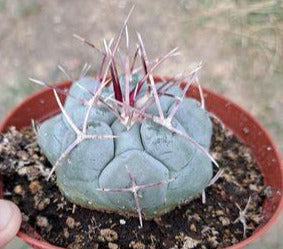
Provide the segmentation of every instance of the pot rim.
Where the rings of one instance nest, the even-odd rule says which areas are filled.
[[[276,158],[277,158],[281,173],[281,179],[283,178],[283,161],[278,150],[270,136],[265,128],[249,113],[229,99],[220,95],[219,94],[204,87],[202,87],[204,93],[208,93],[223,101],[232,105],[242,113],[263,132],[264,135],[269,142],[269,144],[272,148]],[[279,203],[272,215],[266,223],[258,227],[251,236],[243,240],[238,243],[222,249],[238,249],[242,248],[248,244],[262,236],[275,222],[280,213],[283,208],[283,181],[281,180],[281,194]],[[22,101],[15,106],[3,119],[0,124],[0,132],[4,132],[7,127],[11,125],[10,121],[20,108],[24,105],[32,100],[40,98],[44,94],[52,89],[45,88],[29,95]],[[66,249],[52,245],[45,241],[31,237],[20,230],[17,235],[17,236],[36,248],[49,249]],[[69,88],[71,81],[63,81],[60,83],[54,85],[61,88]],[[171,78],[166,76],[164,77],[154,76],[155,81],[170,80]],[[54,115],[59,112],[55,112],[48,115],[43,115],[41,119],[42,120]],[[0,197],[3,196],[1,174],[0,176]],[[235,135],[238,137],[238,134]]]

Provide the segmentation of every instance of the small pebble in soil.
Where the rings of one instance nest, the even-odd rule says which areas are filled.
[[[22,186],[20,185],[16,185],[14,188],[14,193],[20,195],[22,195],[23,196],[25,192]]]
[[[40,185],[39,181],[35,180],[37,181],[32,181],[29,185],[29,189],[33,195],[34,194],[35,194],[41,190],[42,190],[42,186]]]
[[[68,226],[70,229],[74,229],[75,225],[75,221],[74,218],[70,217],[69,216],[66,220],[67,227]]]
[[[117,232],[111,229],[107,228],[108,229],[101,229],[100,231],[100,235],[101,241],[106,241],[110,242],[118,240],[118,236]]]
[[[108,244],[108,248],[111,249],[118,249],[119,247],[117,244],[109,242]]]
[[[38,216],[37,215],[36,224],[37,226],[43,228],[45,228],[49,226],[48,219],[46,217]]]
[[[199,243],[200,245],[200,241],[199,241],[187,236],[185,236],[183,240],[184,240],[184,243],[182,249],[191,249],[195,248]]]
[[[130,248],[135,249],[145,249],[146,248],[144,244],[142,242],[138,241],[137,242],[135,241],[131,241],[131,243],[129,245]]]
[[[123,219],[120,219],[119,221],[121,225],[125,225],[126,223],[127,222]]]

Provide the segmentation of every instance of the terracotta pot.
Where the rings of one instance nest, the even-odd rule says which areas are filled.
[[[283,206],[283,168],[281,163],[279,154],[274,144],[266,131],[253,117],[240,107],[229,100],[207,89],[203,89],[206,102],[206,109],[221,119],[223,123],[233,131],[239,139],[251,148],[253,154],[264,176],[265,184],[271,187],[274,193],[272,197],[267,199],[264,204],[264,221],[250,237],[226,249],[237,249],[242,248],[249,243],[260,237],[275,221]],[[20,129],[26,126],[30,125],[31,119],[42,121],[59,112],[59,108],[54,98],[53,93],[50,89],[45,89],[30,96],[11,111],[3,121],[0,126],[0,131],[3,132],[10,126],[15,126]],[[35,248],[46,249],[54,249],[58,248],[40,240],[40,236],[33,231],[28,235],[20,231],[17,235]],[[187,95],[199,99],[199,94],[196,87],[192,87]],[[68,89],[71,83],[67,81],[57,85],[62,89]],[[2,189],[2,183],[0,179],[0,197],[3,196]],[[161,77],[155,77],[155,81],[160,81]],[[64,95],[61,100],[64,101]]]

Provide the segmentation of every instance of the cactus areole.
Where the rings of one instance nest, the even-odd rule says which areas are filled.
[[[154,61],[149,61],[140,35],[138,34],[137,49],[132,59],[129,55],[129,41],[126,23],[127,18],[116,41],[104,42],[104,49],[100,51],[103,57],[97,77],[86,77],[87,66],[78,81],[73,81],[70,91],[66,93],[53,88],[54,93],[61,110],[60,114],[47,120],[40,125],[38,131],[38,143],[46,156],[53,166],[49,177],[55,172],[59,188],[66,197],[74,203],[90,209],[119,213],[123,215],[135,215],[139,217],[142,227],[142,217],[149,219],[159,216],[190,200],[203,191],[212,181],[214,159],[208,154],[212,133],[212,124],[203,104],[191,98],[185,98],[185,94],[189,89],[191,84],[199,83],[197,76],[200,66],[186,75],[175,76],[175,80],[155,84],[152,73],[164,60],[176,54],[176,48],[164,56]],[[125,54],[119,53],[119,58],[116,54],[124,33],[125,33],[127,50]],[[67,94],[66,102],[62,104],[58,94]],[[93,47],[94,45],[82,38],[77,36],[83,42]],[[32,81],[49,87],[53,87],[37,80]],[[140,60],[141,68],[134,66]],[[185,82],[184,86],[180,88],[180,82]],[[123,68],[120,73],[117,68]]]

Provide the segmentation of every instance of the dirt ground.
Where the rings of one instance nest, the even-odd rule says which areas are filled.
[[[201,81],[203,85],[230,98],[249,111],[267,128],[279,148],[283,153],[283,81],[283,53],[282,49],[283,39],[283,7],[282,1],[270,0],[229,0],[225,1],[209,0],[162,0],[157,1],[145,0],[141,1],[119,0],[87,0],[83,1],[69,0],[54,1],[34,0],[0,0],[0,56],[1,60],[0,79],[0,120],[6,114],[9,109],[21,100],[28,94],[40,88],[27,81],[30,76],[48,82],[58,82],[65,77],[57,68],[58,63],[65,66],[74,77],[78,76],[85,62],[91,63],[93,70],[97,67],[100,55],[71,37],[75,33],[87,38],[100,47],[104,37],[108,40],[116,35],[131,6],[135,3],[136,7],[129,24],[132,45],[135,46],[136,37],[135,31],[141,32],[150,58],[155,58],[164,54],[174,47],[179,47],[181,55],[165,63],[159,71],[159,74],[173,75],[188,69],[202,61],[203,67],[201,74]],[[252,245],[247,248],[283,248],[283,240],[279,238],[279,232],[283,225],[282,217],[277,226],[259,242]]]

